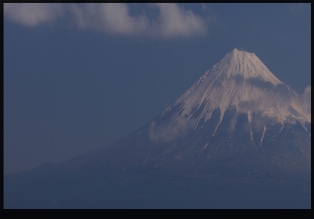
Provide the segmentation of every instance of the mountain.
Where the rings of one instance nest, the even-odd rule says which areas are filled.
[[[129,167],[164,166],[181,163],[192,166],[196,163],[209,163],[213,160],[229,158],[243,154],[260,152],[264,156],[279,156],[295,160],[293,166],[287,164],[286,169],[296,168],[301,171],[310,166],[310,114],[304,111],[298,100],[298,94],[292,90],[273,75],[255,54],[234,49],[210,70],[205,73],[196,83],[163,112],[151,121],[112,146],[110,153],[106,151],[103,154],[100,150],[92,162],[106,163],[106,166],[111,166],[125,168]],[[92,159],[82,156],[77,162],[85,163]]]
[[[9,208],[24,207],[65,208],[279,208],[306,208],[310,206],[311,144],[311,115],[298,94],[274,76],[255,54],[234,49],[208,71],[187,91],[159,115],[138,129],[111,145],[104,147],[62,163],[41,166],[31,171],[5,177],[5,205]]]

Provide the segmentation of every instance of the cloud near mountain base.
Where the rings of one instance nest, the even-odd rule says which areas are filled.
[[[170,142],[180,137],[186,135],[187,131],[195,127],[195,121],[192,119],[188,119],[182,116],[177,116],[173,118],[172,118],[168,124],[157,124],[153,121],[150,126],[149,135],[150,140],[156,142]]]

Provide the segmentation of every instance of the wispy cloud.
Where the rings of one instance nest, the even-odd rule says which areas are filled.
[[[176,4],[166,4],[155,4],[159,8],[160,14],[157,21],[158,21],[156,25],[150,25],[151,28],[154,35],[158,35],[159,32],[162,37],[178,37],[182,36],[187,37],[194,35],[202,35],[207,33],[207,27],[205,21],[200,17],[196,15],[190,10],[186,10]]]
[[[180,5],[173,3],[167,3],[163,4],[159,3],[147,4],[139,4],[135,7],[142,7],[142,12],[130,15],[130,5],[122,3],[110,3],[62,4],[48,4],[44,3],[32,4],[28,3],[22,4],[5,3],[4,6],[4,17],[23,25],[32,27],[53,22],[62,17],[65,17],[77,27],[81,29],[89,29],[101,31],[107,34],[117,34],[131,36],[166,38],[185,38],[195,36],[205,35],[208,33],[207,22],[205,19]],[[157,10],[157,16],[154,17],[148,16],[151,9]]]
[[[142,15],[134,16],[130,16],[128,8],[126,4],[107,3],[105,4],[74,4],[69,8],[72,13],[75,22],[78,28],[87,29],[93,29],[100,30],[106,33],[118,34],[131,35],[135,35],[147,31],[148,21],[147,17]]]
[[[245,113],[249,112],[258,114],[262,111],[267,111],[272,108],[273,109],[279,110],[282,116],[286,116],[284,118],[294,123],[296,118],[301,120],[299,121],[304,121],[311,122],[311,86],[306,87],[303,93],[299,94],[295,92],[290,91],[286,85],[278,85],[274,88],[268,88],[266,92],[263,93],[261,90],[260,95],[257,99],[248,101],[243,101],[239,102],[238,107],[238,112]],[[262,86],[256,83],[254,82],[255,87]],[[286,114],[286,110],[290,111],[289,115]],[[264,83],[265,88],[268,86]],[[289,116],[293,114],[293,118]],[[265,120],[263,123],[267,121]]]
[[[300,102],[303,110],[305,114],[311,118],[311,85],[310,85],[306,87],[303,93],[303,94],[300,95]]]
[[[5,17],[13,21],[21,24],[27,26],[33,27],[42,24],[51,23],[55,21],[60,17],[64,15],[64,5],[59,3],[42,3],[38,4],[24,3],[23,4],[19,3],[5,3],[4,6],[4,17]]]
[[[150,127],[149,136],[151,141],[160,142],[170,142],[180,137],[186,135],[187,131],[195,127],[195,121],[192,119],[188,119],[184,117],[180,116],[176,116],[178,117],[173,117],[168,124],[158,124],[158,125],[154,122],[152,122]]]

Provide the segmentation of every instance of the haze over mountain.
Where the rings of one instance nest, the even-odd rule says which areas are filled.
[[[310,103],[278,79],[262,62],[255,54],[234,49],[208,71],[187,91],[159,115],[138,129],[108,147],[104,147],[62,163],[45,165],[21,174],[5,176],[5,206],[9,208],[29,207],[68,208],[113,208],[135,207],[144,208],[149,207],[164,208],[233,208],[237,207],[252,208],[308,208],[310,203],[311,123]],[[41,196],[39,190],[46,191],[53,187],[54,192]],[[299,202],[289,201],[286,197],[293,197]],[[169,194],[160,197],[159,194],[169,190]],[[254,195],[266,196],[261,199],[254,199]],[[200,196],[193,197],[203,191],[208,191]],[[209,194],[219,191],[214,197]],[[167,202],[171,196],[175,200]],[[78,194],[84,194],[77,200]],[[34,188],[39,183],[41,188]],[[110,193],[112,188],[117,193]],[[234,189],[240,190],[234,193]]]

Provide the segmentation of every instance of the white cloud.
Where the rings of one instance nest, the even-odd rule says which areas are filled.
[[[151,123],[149,134],[150,140],[157,142],[170,142],[186,134],[187,131],[195,127],[195,121],[191,119],[187,119],[187,118],[181,116],[177,116],[177,117],[172,118],[168,124],[164,124],[158,125],[154,122]]]
[[[58,18],[62,16],[64,12],[64,8],[62,4],[58,3],[38,3],[34,4],[30,3],[5,3],[4,6],[4,16],[13,21],[24,25],[33,27],[43,23],[50,23],[54,21]]]
[[[190,10],[186,10],[176,4],[172,3],[160,3],[155,5],[159,8],[160,14],[156,27],[151,26],[153,34],[158,36],[158,32],[162,37],[189,37],[195,35],[202,35],[207,33],[207,27],[205,21],[200,17],[196,15]]]
[[[300,95],[301,102],[303,107],[304,112],[310,116],[311,116],[311,85],[310,85],[306,87],[303,93],[303,94]]]
[[[79,28],[88,29],[88,28],[100,30],[106,33],[118,34],[131,35],[135,35],[144,32],[148,25],[148,21],[146,17],[142,15],[135,17],[130,16],[127,5],[125,4],[109,3],[104,4],[81,4],[71,5],[70,10],[74,17],[74,21]]]
[[[307,101],[309,104],[311,100],[311,85],[310,85],[306,87],[302,95],[305,101]]]
[[[130,36],[156,37],[162,38],[181,38],[207,34],[207,23],[203,18],[175,3],[155,4],[144,4],[145,13],[130,15],[129,4],[119,3],[109,3],[61,4],[48,4],[44,3],[36,4],[16,4],[6,3],[4,7],[4,16],[9,19],[26,26],[36,26],[41,24],[50,23],[65,15],[79,28],[84,29],[92,29],[102,31],[108,34],[118,34]],[[158,13],[157,17],[153,19],[146,14],[149,14],[149,9],[157,9]]]

